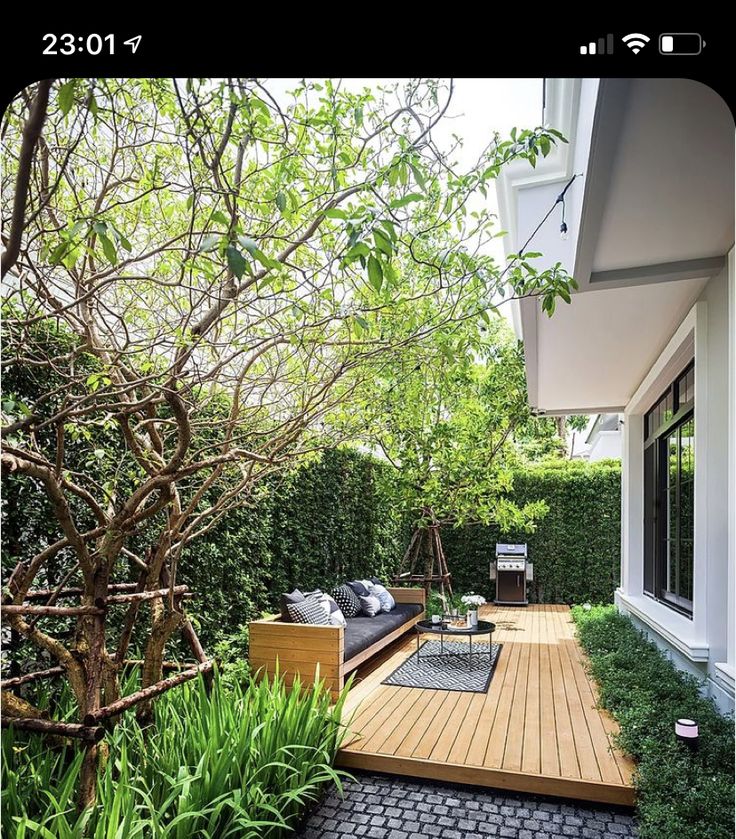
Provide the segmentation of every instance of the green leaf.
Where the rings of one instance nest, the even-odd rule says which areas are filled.
[[[211,220],[213,223],[220,224],[227,226],[229,225],[229,221],[227,216],[223,212],[219,211],[215,211],[211,216]]]
[[[242,277],[246,269],[246,260],[240,251],[232,245],[228,245],[226,251],[226,255],[228,266],[235,276],[240,280]]]
[[[413,174],[416,182],[421,189],[426,192],[426,183],[425,179],[423,175],[417,166],[413,164],[409,164]]]
[[[373,236],[377,247],[381,252],[390,257],[392,255],[393,251],[392,245],[388,237],[379,230],[375,229],[373,231]]]
[[[370,326],[367,320],[365,320],[362,316],[355,314],[354,317],[355,320],[363,330],[369,330]]]
[[[390,207],[393,209],[399,209],[413,202],[424,200],[424,195],[417,193],[413,193],[398,199],[396,199],[390,202]]]
[[[100,234],[99,238],[101,242],[103,252],[106,258],[111,265],[115,265],[118,260],[116,249],[111,239],[106,234]]]
[[[57,265],[61,264],[64,256],[67,252],[70,246],[70,242],[63,240],[54,248],[48,258],[49,263],[53,265]]]
[[[344,258],[346,262],[353,261],[359,257],[368,257],[370,254],[370,249],[366,243],[362,242],[358,242],[349,249]]]
[[[338,219],[343,220],[347,220],[349,217],[345,211],[338,208],[331,208],[323,212],[324,216],[328,218]]]
[[[369,281],[370,283],[376,291],[380,291],[383,281],[383,270],[381,264],[376,257],[371,254],[368,258],[367,268]]]
[[[71,79],[59,87],[58,99],[60,110],[65,117],[69,112],[74,102],[74,96],[77,79]]]
[[[114,236],[115,240],[119,243],[122,248],[128,252],[132,252],[132,246],[128,239],[125,237],[117,227],[111,224],[109,226]]]
[[[275,201],[277,207],[282,214],[285,212],[287,204],[287,198],[285,194],[281,191],[279,191],[276,196]]]

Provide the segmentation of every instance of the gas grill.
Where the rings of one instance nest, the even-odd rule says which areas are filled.
[[[527,605],[526,581],[533,579],[533,564],[528,561],[527,544],[508,544],[496,543],[496,551],[495,562],[491,563],[491,579],[496,579],[496,605]]]

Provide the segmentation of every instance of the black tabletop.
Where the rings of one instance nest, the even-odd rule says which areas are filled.
[[[434,623],[430,620],[421,620],[416,625],[419,632],[430,632],[441,633],[449,635],[479,635],[492,633],[496,628],[495,624],[487,621],[479,620],[477,625],[471,627],[451,628],[441,623]]]

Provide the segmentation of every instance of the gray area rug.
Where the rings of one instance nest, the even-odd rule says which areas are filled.
[[[486,642],[473,642],[472,666],[468,658],[468,643],[461,641],[445,640],[442,648],[440,640],[426,640],[420,647],[418,656],[416,651],[381,684],[438,690],[485,693],[488,689],[502,646],[498,644],[490,645]]]

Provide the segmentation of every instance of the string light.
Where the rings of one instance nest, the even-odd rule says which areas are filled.
[[[568,227],[566,223],[565,216],[566,207],[565,200],[565,194],[574,181],[580,175],[574,174],[563,190],[558,196],[555,202],[555,207],[558,203],[562,203],[562,214],[560,228],[560,236],[562,240],[566,241],[569,237]]]

